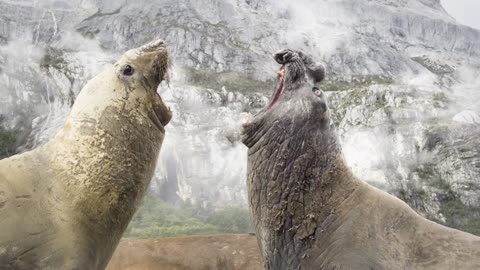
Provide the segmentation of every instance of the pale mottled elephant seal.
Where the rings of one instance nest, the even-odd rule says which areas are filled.
[[[165,105],[156,91],[161,81],[168,78],[170,63],[168,52],[163,41],[156,41],[123,54],[119,61],[88,82],[77,98],[63,129],[48,143],[32,151],[0,161],[0,269],[104,269],[138,205],[153,175],[164,134],[164,127],[171,118],[171,112]]]
[[[271,103],[243,126],[242,140],[248,147],[248,181],[249,203],[266,269],[282,270],[287,269],[325,270],[336,269],[403,269],[480,269],[480,237],[445,227],[425,219],[418,215],[402,201],[361,181],[354,176],[345,161],[329,113],[323,93],[313,86],[323,78],[324,70],[320,65],[314,65],[310,58],[299,52],[285,50],[276,54],[275,58],[282,66],[279,85]]]

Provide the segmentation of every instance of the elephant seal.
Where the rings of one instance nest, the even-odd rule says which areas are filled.
[[[276,62],[283,65],[279,77],[279,82],[270,104],[242,126],[242,141],[248,148],[248,180],[249,206],[256,230],[256,234],[266,269],[306,269],[353,269],[358,270],[389,269],[480,269],[480,237],[445,227],[421,217],[402,201],[361,181],[354,176],[344,159],[339,141],[330,117],[325,95],[315,86],[324,76],[324,69],[303,53],[285,49],[275,55]]]
[[[104,269],[145,192],[153,175],[164,135],[164,127],[171,118],[171,113],[157,93],[157,88],[161,81],[167,80],[170,68],[170,59],[165,43],[159,40],[127,52],[114,64],[88,82],[77,98],[63,128],[52,140],[35,150],[0,161],[0,269]]]

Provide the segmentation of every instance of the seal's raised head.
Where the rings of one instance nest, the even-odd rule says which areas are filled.
[[[149,87],[155,88],[164,80],[169,81],[169,70],[171,66],[171,62],[169,56],[165,43],[161,40],[157,40],[138,48],[127,51],[115,65],[119,78],[125,81],[130,81],[135,80],[140,82],[143,81],[150,85]]]
[[[317,119],[324,119],[325,123],[329,122],[329,118],[326,101],[322,91],[317,86],[325,77],[325,67],[319,63],[314,62],[310,57],[301,52],[288,49],[285,49],[274,54],[275,61],[282,65],[278,72],[278,82],[276,86],[271,100],[266,107],[254,116],[253,119],[246,120],[242,127],[242,140],[244,144],[250,148],[256,143],[261,140],[268,130],[271,130],[272,125],[277,125],[281,122],[287,122],[291,123],[293,119],[299,120],[303,117],[310,117],[313,111]]]
[[[170,110],[166,107],[157,91],[159,86],[162,81],[169,81],[171,62],[169,54],[165,43],[161,40],[157,40],[142,46],[138,48],[127,51],[116,63],[91,81],[89,83],[77,98],[76,103],[82,103],[82,107],[72,109],[71,118],[87,116],[98,113],[112,105],[111,101],[118,101],[117,104],[125,104],[128,111],[135,111],[138,116],[148,116],[154,125],[162,131],[164,127],[170,120],[172,116]],[[99,85],[106,86],[110,87],[98,87]]]
[[[324,80],[325,76],[325,70],[324,66],[319,63],[313,62],[311,58],[303,53],[299,51],[295,51],[288,49],[284,49],[274,54],[274,58],[282,67],[279,73],[281,79],[285,79],[286,82],[292,84],[297,84],[303,82],[306,78],[310,79],[312,83],[316,84]]]

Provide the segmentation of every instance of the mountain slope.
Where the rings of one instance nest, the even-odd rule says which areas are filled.
[[[1,1],[0,33],[0,103],[0,155],[11,155],[13,148],[21,152],[41,144],[54,135],[84,83],[125,49],[137,46],[159,36],[168,42],[175,60],[175,77],[170,87],[162,86],[162,96],[173,108],[175,116],[170,125],[152,190],[171,203],[186,201],[208,209],[218,209],[225,205],[246,206],[245,176],[246,172],[246,150],[238,141],[238,127],[241,120],[263,106],[269,96],[277,66],[271,58],[273,52],[284,47],[303,50],[326,64],[329,73],[322,87],[328,91],[330,103],[348,162],[361,178],[402,198],[423,215],[441,222],[480,234],[480,127],[480,79],[480,31],[459,24],[445,12],[438,0],[362,0],[294,1],[253,0],[115,1],[111,0],[41,1]]]

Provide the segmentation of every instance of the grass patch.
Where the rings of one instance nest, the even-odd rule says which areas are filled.
[[[125,238],[146,238],[173,237],[203,234],[226,233],[251,233],[253,230],[250,220],[248,210],[235,207],[229,207],[210,214],[207,218],[200,217],[198,209],[189,204],[185,204],[178,207],[175,207],[164,202],[151,193],[148,193],[145,197],[142,205],[133,218],[124,235]]]
[[[225,86],[228,91],[234,91],[246,94],[253,93],[261,93],[270,95],[276,84],[276,80],[273,75],[271,79],[264,81],[258,80],[254,78],[253,74],[245,74],[234,71],[214,72],[206,70],[187,67],[183,67],[182,70],[185,75],[185,80],[191,84],[211,89],[218,90]],[[354,75],[345,77],[341,77],[334,74],[327,74],[327,79],[320,84],[323,91],[337,91],[360,90],[365,89],[369,86],[377,84],[392,84],[394,79],[381,75]]]
[[[384,95],[380,96],[382,97],[377,98],[377,100],[375,104],[375,109],[377,110],[381,109],[385,109],[387,106],[387,102]]]
[[[444,192],[451,192],[451,188],[449,183],[448,183],[443,179],[441,177],[437,176],[433,169],[430,167],[425,167],[421,168],[418,168],[414,171],[418,174],[419,178],[429,186],[433,187],[440,190]]]
[[[468,206],[462,203],[460,200],[456,199],[448,202],[441,206],[440,213],[444,216],[446,220],[445,225],[465,231],[473,234],[480,235],[480,218],[479,214],[480,212],[480,208]]]
[[[48,72],[49,68],[53,68],[59,70],[63,70],[67,65],[67,64],[63,56],[63,52],[60,50],[49,48],[47,53],[44,55],[40,61],[40,68],[43,70]]]
[[[208,223],[213,225],[222,230],[222,232],[229,233],[248,233],[254,231],[250,218],[248,209],[246,209],[235,207],[227,207],[227,208],[220,210],[216,212],[206,220]]]
[[[4,129],[0,127],[0,158],[3,158],[11,155],[15,152],[17,136],[15,131],[7,130]]]
[[[327,74],[325,82],[322,82],[321,88],[326,91],[345,91],[352,90],[358,88],[364,88],[373,85],[386,85],[394,83],[393,79],[387,76],[381,75],[358,75],[344,76],[340,76],[333,74]]]
[[[441,93],[442,92],[438,93],[434,93],[432,97],[434,104],[433,104],[435,108],[442,108],[446,106],[450,103],[450,100],[445,93]]]
[[[182,68],[182,70],[185,75],[185,80],[190,84],[219,91],[223,86],[229,91],[239,92],[245,94],[256,93],[271,94],[273,88],[275,84],[274,80],[261,81],[254,79],[253,76],[250,76],[234,71],[214,72],[186,67]]]
[[[445,222],[440,222],[436,219],[435,221],[450,227],[478,235],[480,235],[480,208],[466,205],[459,199],[452,190],[450,184],[436,174],[432,167],[426,167],[418,168],[415,172],[425,184],[438,190],[438,197],[444,197],[438,201],[441,203],[439,213],[443,215],[445,219]]]
[[[435,101],[447,103],[450,101],[446,94],[441,92],[439,93],[434,93],[432,98],[434,102]]]

